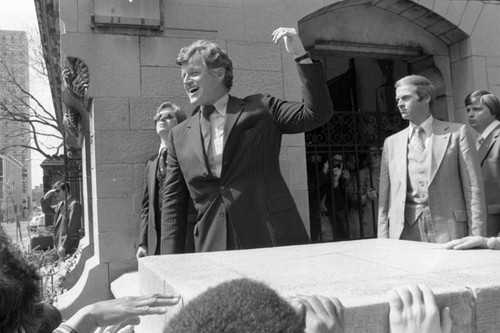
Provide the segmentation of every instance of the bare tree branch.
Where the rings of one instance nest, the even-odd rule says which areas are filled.
[[[36,92],[32,92],[28,87],[27,79],[22,71],[26,71],[26,67],[20,66],[18,62],[7,57],[0,57],[0,121],[10,125],[2,127],[8,131],[3,133],[8,138],[17,138],[18,143],[14,144],[9,143],[0,148],[0,152],[6,152],[16,148],[31,149],[37,151],[47,158],[60,153],[63,149],[63,141],[64,129],[60,125],[53,111],[45,106],[41,96],[35,96]],[[35,74],[37,78],[48,82],[48,75],[38,34],[33,32],[28,32],[28,41],[30,53],[27,57],[30,61],[25,65],[30,67],[31,74]],[[28,138],[25,140],[18,140],[24,137]],[[52,101],[46,103],[51,106]]]

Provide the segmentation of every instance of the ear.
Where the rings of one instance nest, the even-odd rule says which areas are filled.
[[[222,68],[219,68],[213,69],[213,75],[217,78],[219,82],[222,82],[225,76],[225,69],[221,67]]]
[[[426,104],[430,103],[431,98],[430,97],[427,93],[423,99],[423,102],[428,103]]]

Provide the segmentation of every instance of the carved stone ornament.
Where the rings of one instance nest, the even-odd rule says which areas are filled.
[[[67,57],[62,74],[64,86],[62,97],[65,112],[63,118],[63,124],[66,134],[66,144],[69,153],[75,154],[75,148],[81,148],[81,144],[83,139],[82,126],[82,117],[87,117],[90,103],[90,99],[86,94],[90,81],[89,70],[86,64],[80,59],[73,57]]]

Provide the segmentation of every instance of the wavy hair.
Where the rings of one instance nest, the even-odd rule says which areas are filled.
[[[232,62],[225,50],[224,50],[217,44],[211,41],[203,40],[198,40],[188,46],[181,49],[175,62],[180,66],[186,65],[194,55],[199,54],[202,58],[206,66],[209,70],[213,69],[222,68],[225,70],[225,75],[223,83],[228,92],[230,90],[233,84],[233,67]]]

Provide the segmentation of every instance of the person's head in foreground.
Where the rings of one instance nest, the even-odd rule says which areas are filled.
[[[332,300],[322,297],[310,296],[300,296],[289,302],[281,297],[278,293],[263,283],[247,279],[237,279],[222,283],[208,290],[191,301],[170,320],[164,329],[164,333],[170,333],[247,332],[343,332],[343,307],[337,299]]]
[[[29,333],[37,331],[44,317],[44,305],[40,301],[40,294],[39,285],[40,277],[36,268],[25,259],[19,249],[11,243],[10,238],[5,234],[4,230],[0,227],[0,331],[3,333],[13,333],[22,332]]]

